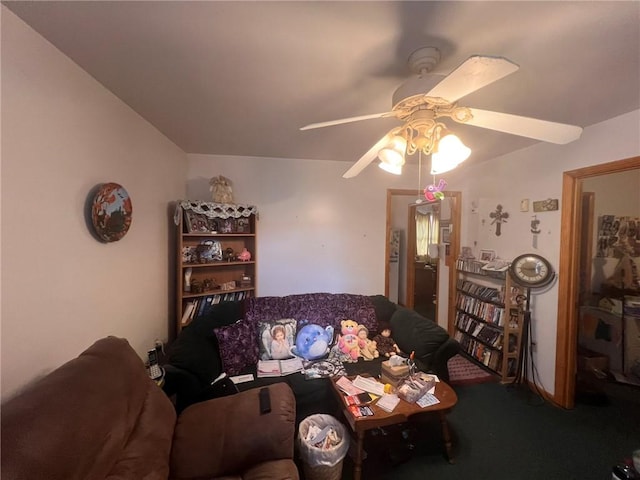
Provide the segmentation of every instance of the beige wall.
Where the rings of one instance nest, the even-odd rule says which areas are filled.
[[[169,202],[185,196],[186,154],[6,9],[2,6],[2,268],[1,329],[2,361],[2,398],[5,399],[34,378],[45,374],[74,356],[103,335],[125,336],[142,356],[156,338],[166,339],[169,307]],[[97,184],[111,181],[122,184],[132,197],[133,221],[128,234],[119,242],[104,244],[95,240],[86,225],[83,211],[88,194]]]

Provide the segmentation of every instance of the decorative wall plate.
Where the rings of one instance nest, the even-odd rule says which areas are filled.
[[[131,200],[126,190],[120,185],[116,183],[107,183],[100,186],[93,200],[91,210],[92,222],[96,233],[104,242],[112,242],[117,241],[124,237],[128,231],[132,220],[132,205]]]

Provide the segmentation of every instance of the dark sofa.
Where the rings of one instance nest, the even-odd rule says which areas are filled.
[[[324,326],[331,325],[338,334],[341,320],[351,319],[367,327],[371,338],[385,327],[391,327],[393,338],[404,353],[415,352],[416,364],[420,370],[435,373],[444,380],[448,380],[447,360],[459,352],[459,344],[439,325],[413,311],[399,306],[380,295],[369,296],[349,294],[313,293],[278,297],[257,297],[235,304],[221,304],[208,315],[196,319],[183,330],[170,349],[168,359],[168,394],[176,394],[176,404],[179,410],[192,403],[235,392],[237,388],[229,382],[221,381],[212,386],[211,382],[223,372],[232,375],[255,372],[259,355],[258,342],[258,323],[287,318],[306,321]],[[335,402],[326,379],[305,380],[303,375],[294,374],[283,377],[269,378],[257,378],[252,382],[238,384],[237,389],[242,390],[285,381],[290,386],[296,396],[297,422],[313,413],[335,413]],[[348,374],[367,373],[378,376],[383,356],[373,360],[344,364]]]

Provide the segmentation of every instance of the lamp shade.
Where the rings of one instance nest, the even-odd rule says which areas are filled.
[[[439,140],[437,151],[432,154],[432,159],[431,174],[434,175],[450,171],[456,167],[470,156],[471,150],[463,144],[461,140],[454,134],[448,133]]]
[[[402,165],[395,165],[381,161],[378,166],[382,169],[386,171],[395,175],[401,175],[402,171]]]
[[[404,154],[405,154],[407,143],[406,139],[400,135],[393,136],[388,144],[378,152],[378,156],[381,161],[379,165],[384,170],[397,175],[400,175],[402,170],[402,166],[405,162]]]

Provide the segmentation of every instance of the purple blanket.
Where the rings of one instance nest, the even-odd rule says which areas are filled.
[[[258,322],[271,321],[293,317],[298,323],[314,323],[324,327],[331,325],[336,332],[340,332],[340,321],[350,319],[365,326],[372,333],[377,332],[378,327],[376,314],[372,301],[368,296],[351,294],[312,293],[277,297],[257,297],[247,299],[244,319],[236,324],[216,329],[224,370],[230,375],[236,375],[245,368],[257,363],[259,351],[258,342]]]

